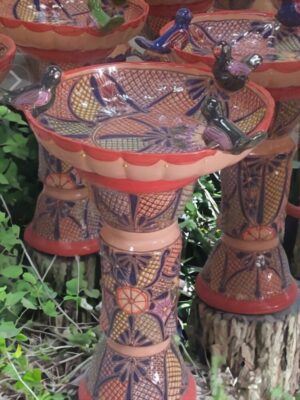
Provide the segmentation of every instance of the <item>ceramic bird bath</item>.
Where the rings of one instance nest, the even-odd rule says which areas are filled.
[[[8,37],[4,35],[0,34],[0,82],[2,81],[9,70],[15,55],[16,51],[16,47],[13,41]]]
[[[0,31],[10,36],[21,50],[47,63],[55,63],[63,67],[68,67],[105,62],[106,58],[111,54],[118,45],[127,44],[128,40],[141,31],[145,23],[148,11],[148,5],[142,0],[128,0],[127,5],[120,6],[125,22],[113,30],[108,32],[97,25],[88,7],[88,0],[68,1],[51,0],[44,2],[33,0],[1,0],[0,11]]]
[[[250,153],[251,149],[246,143],[245,137],[257,144],[256,138],[263,139],[273,117],[273,99],[263,88],[251,83],[237,93],[228,93],[214,86],[212,75],[198,68],[158,63],[119,63],[64,72],[56,91],[55,100],[48,110],[40,113],[33,110],[25,111],[26,117],[43,148],[76,168],[89,184],[91,193],[104,220],[100,235],[101,240],[103,305],[101,315],[101,327],[106,336],[106,345],[95,355],[92,367],[80,387],[80,400],[96,398],[127,400],[137,398],[144,400],[182,399],[196,400],[195,382],[186,368],[172,337],[176,331],[176,307],[180,265],[181,237],[177,220],[193,191],[193,184],[198,177],[234,164]],[[217,115],[227,115],[221,118],[223,125],[235,130],[233,150],[222,151],[223,142],[214,137],[218,126]],[[215,142],[209,143],[210,131]],[[245,147],[239,148],[241,141]]]
[[[195,0],[174,0],[176,1],[168,0],[146,0],[150,7],[146,27],[146,33],[148,38],[153,39],[159,36],[160,31],[163,26],[175,18],[176,13],[181,7],[186,6],[194,13],[202,13],[207,11],[213,5],[213,0],[202,0],[195,2]]]
[[[224,235],[211,255],[202,274],[197,281],[197,292],[200,298],[212,307],[234,313],[251,314],[264,314],[276,312],[289,307],[297,299],[297,286],[290,274],[287,259],[278,237],[284,229],[284,219],[290,180],[291,162],[295,149],[295,145],[289,134],[300,116],[300,28],[284,26],[271,14],[235,11],[219,12],[195,15],[192,19],[187,10],[181,10],[177,22],[162,29],[160,38],[153,42],[140,38],[135,39],[142,51],[159,53],[171,60],[213,66],[217,84],[232,90],[238,90],[240,84],[249,75],[255,81],[268,88],[276,102],[276,117],[269,133],[269,139],[242,162],[222,172],[222,202],[220,222]],[[290,22],[291,16],[280,9],[281,20]],[[259,57],[253,53],[260,53],[264,62],[255,64]]]
[[[132,36],[141,31],[144,25],[148,11],[148,5],[142,0],[131,0],[116,8],[125,20],[123,24],[110,31],[97,26],[96,18],[100,12],[98,7],[91,13],[89,7],[89,0],[80,0],[75,2],[51,0],[46,2],[27,0],[2,0],[0,7],[0,30],[14,38],[19,48],[40,60],[40,70],[44,71],[47,65],[53,62],[60,65],[62,69],[106,61],[117,46],[123,44],[121,58],[124,58],[123,50],[128,48],[127,42]],[[100,223],[100,217],[88,199],[88,192],[82,180],[75,169],[64,162],[55,158],[41,147],[39,151],[39,179],[44,183],[44,188],[38,199],[34,217],[32,222],[25,232],[25,240],[33,248],[41,252],[63,256],[80,256],[97,252],[99,248],[98,233]],[[20,96],[25,103],[32,92],[29,87],[29,93],[24,93]],[[17,108],[19,102],[14,102]],[[116,48],[116,55],[120,52]]]
[[[239,10],[246,9],[252,9],[253,11],[266,12],[276,12],[276,5],[277,7],[276,1],[268,0],[216,0],[214,4],[214,8],[215,10],[224,9]]]

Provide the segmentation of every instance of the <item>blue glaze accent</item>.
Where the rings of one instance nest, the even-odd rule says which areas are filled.
[[[33,2],[35,7],[38,12],[42,11],[41,10],[40,4],[40,0],[34,0]]]
[[[136,37],[134,40],[135,43],[143,49],[150,50],[163,54],[169,53],[171,50],[169,47],[170,39],[177,33],[184,33],[184,32],[188,33],[190,23],[192,19],[192,15],[191,11],[187,8],[182,8],[177,11],[175,18],[175,22],[170,29],[157,39],[152,41],[148,40],[143,37]]]
[[[293,0],[282,0],[281,8],[279,10],[277,14],[277,18],[279,22],[286,26],[293,27],[300,26],[300,14],[296,7],[295,1]]]

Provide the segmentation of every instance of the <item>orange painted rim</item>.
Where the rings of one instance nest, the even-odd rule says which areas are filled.
[[[66,257],[82,256],[91,254],[99,252],[100,248],[100,240],[96,239],[84,241],[70,242],[54,241],[48,240],[35,233],[32,228],[32,225],[29,225],[26,229],[24,235],[24,239],[27,244],[31,247],[41,252],[54,255]]]
[[[37,32],[44,32],[53,31],[64,36],[68,36],[72,37],[82,35],[83,33],[87,33],[95,36],[104,37],[108,34],[97,28],[61,25],[57,25],[44,23],[38,23],[21,20],[11,17],[6,17],[0,16],[0,23],[5,27],[11,29],[17,28],[21,26],[30,31]],[[123,32],[128,29],[137,27],[142,21],[146,20],[149,10],[149,5],[143,0],[130,0],[135,4],[139,5],[142,10],[141,14],[137,17],[117,27],[113,32]],[[108,33],[111,34],[112,32]]]
[[[201,275],[198,275],[196,282],[196,292],[200,299],[205,302],[209,306],[218,310],[219,310],[236,314],[247,314],[251,315],[272,314],[284,310],[293,304],[298,296],[298,287],[295,281],[284,291],[280,294],[272,297],[259,300],[240,300],[236,298],[226,296],[223,294],[213,291],[203,279]]]
[[[270,69],[285,73],[295,72],[300,69],[300,60],[292,62],[289,60],[285,61],[281,61],[275,62],[265,61],[258,67],[256,71],[259,72],[267,71]],[[200,14],[194,14],[193,18],[200,17],[205,17],[205,19],[210,16],[214,19],[218,15],[230,16],[243,15],[247,18],[249,16],[265,18],[274,18],[274,15],[271,13],[267,13],[244,10],[243,11],[235,10],[228,10],[226,11],[218,11]],[[213,54],[207,55],[201,55],[187,52],[178,48],[174,47],[173,49],[184,61],[189,63],[202,62],[210,66],[214,65],[215,58]],[[162,27],[160,31],[160,35],[164,34],[174,23],[174,21],[172,21]]]

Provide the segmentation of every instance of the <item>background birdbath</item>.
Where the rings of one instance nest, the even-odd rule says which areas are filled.
[[[273,117],[273,100],[265,90],[251,83],[237,93],[226,93],[212,85],[212,75],[197,68],[157,63],[124,63],[85,68],[64,73],[53,104],[48,110],[35,118],[32,111],[26,111],[26,116],[39,142],[51,153],[75,167],[89,184],[97,207],[105,220],[101,230],[102,280],[103,305],[101,315],[101,327],[106,336],[105,344],[95,355],[92,367],[81,385],[79,400],[95,398],[156,400],[173,399],[196,400],[194,381],[184,364],[172,338],[176,331],[176,308],[179,279],[181,239],[177,218],[182,212],[187,199],[192,195],[194,181],[200,176],[233,164],[248,155],[252,148],[242,151],[239,147],[233,146],[233,152],[220,150],[220,145],[207,146],[202,138],[217,130],[200,111],[215,103],[223,110],[228,109],[227,122],[232,119],[244,143],[247,134],[249,142],[265,135],[257,132],[267,130]],[[198,97],[192,96],[196,85],[203,88]],[[238,103],[248,105],[247,111],[234,105]],[[105,103],[99,104],[98,95],[105,97]],[[212,96],[209,103],[206,95]],[[80,134],[76,128],[81,125]]]
[[[16,51],[16,47],[14,42],[8,37],[4,35],[0,34],[0,82],[2,81],[9,70],[15,56]]]
[[[146,0],[150,7],[145,30],[146,35],[149,39],[153,39],[159,36],[159,33],[162,27],[170,21],[174,19],[176,13],[180,8],[184,6],[188,6],[190,10],[194,13],[201,13],[205,12],[210,9],[213,3],[213,0],[199,0],[195,2],[195,0],[174,0],[176,1],[168,0]]]
[[[299,28],[280,25],[273,15],[249,12],[229,11],[195,15],[189,27],[180,28],[181,34],[170,24],[162,29],[162,37],[153,43],[140,38],[135,39],[145,53],[158,52],[172,60],[213,66],[219,85],[235,84],[250,71],[244,60],[251,54],[259,52],[265,61],[249,76],[255,81],[268,88],[276,102],[275,120],[269,131],[269,139],[238,164],[222,171],[222,201],[219,225],[223,232],[222,238],[217,244],[197,281],[197,294],[201,300],[195,304],[195,311],[191,319],[194,326],[193,335],[197,350],[201,342],[213,354],[223,354],[235,375],[239,376],[239,383],[248,390],[250,399],[265,397],[271,388],[279,385],[293,393],[298,387],[300,318],[297,300],[298,292],[296,283],[291,277],[286,256],[280,242],[280,236],[284,230],[285,213],[291,173],[291,163],[295,149],[295,144],[290,135],[300,116],[300,41]],[[232,54],[225,51],[226,43],[218,47],[219,41],[225,41],[232,46]],[[289,362],[282,363],[282,354],[289,354]],[[242,66],[232,60],[243,60]],[[185,12],[188,22],[190,16]],[[217,312],[215,308],[226,312]]]
[[[143,0],[128,0],[122,11],[124,15],[125,22],[113,30],[108,32],[98,27],[88,8],[88,0],[73,2],[52,0],[44,4],[39,1],[13,0],[2,0],[0,12],[0,31],[13,38],[19,49],[39,59],[47,64],[54,63],[63,68],[68,69],[88,64],[93,64],[104,62],[119,45],[127,45],[128,40],[143,30],[149,7]]]
[[[40,63],[40,69],[45,73],[46,66],[51,63],[59,64],[61,68],[67,68],[106,61],[109,56],[116,50],[116,55],[121,52],[121,60],[125,57],[123,52],[127,50],[127,40],[141,31],[144,25],[148,11],[148,5],[142,0],[129,0],[125,5],[117,8],[123,12],[125,22],[112,31],[108,31],[97,26],[93,16],[89,12],[88,1],[73,2],[63,1],[59,3],[55,1],[46,2],[2,0],[0,10],[0,30],[14,38],[19,49],[38,59]],[[33,255],[37,264],[43,269],[47,269],[50,261],[49,257],[45,253],[65,257],[84,256],[93,254],[99,250],[98,232],[101,223],[99,214],[89,200],[87,188],[74,168],[50,154],[41,146],[39,152],[39,179],[44,183],[44,188],[38,199],[35,214],[32,222],[25,232],[25,240],[30,247],[36,250]],[[72,265],[63,258],[58,258],[50,271],[49,279],[56,281],[60,277],[65,265]],[[82,258],[90,275],[88,281],[93,282],[95,260],[94,256]],[[115,49],[121,44],[121,50]],[[75,270],[78,266],[76,261]]]
[[[257,0],[216,0],[214,4],[214,7],[216,10],[221,9],[241,10],[242,9],[251,9],[255,11],[264,12],[276,12],[276,2],[271,0],[263,0],[265,1]]]

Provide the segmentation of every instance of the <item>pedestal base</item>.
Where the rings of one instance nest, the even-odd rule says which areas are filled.
[[[184,362],[176,345],[171,342],[166,348],[154,354],[149,355],[149,348],[139,348],[138,352],[146,355],[136,356],[132,356],[129,347],[127,355],[123,352],[119,352],[112,348],[107,343],[104,347],[101,343],[96,352],[90,369],[85,379],[81,382],[79,390],[79,400],[172,400],[196,400],[196,385],[195,381],[187,367],[184,366]],[[137,354],[137,348],[131,348],[133,353]],[[119,346],[123,351],[125,347]],[[158,346],[152,346],[154,350]]]
[[[189,334],[192,348],[202,359],[204,351],[212,357],[224,357],[234,377],[237,377],[237,388],[240,399],[259,400],[269,400],[272,389],[280,386],[284,392],[294,394],[299,387],[300,371],[299,367],[300,357],[300,301],[298,296],[298,301],[291,307],[283,312],[261,316],[249,316],[225,313],[211,308],[199,300],[195,299],[191,316]]]
[[[192,375],[190,373],[188,387],[186,391],[183,395],[179,400],[196,400],[196,384],[194,379]],[[79,388],[79,400],[93,400],[93,399],[90,393],[87,388],[86,383],[85,381],[82,381]],[[145,397],[144,399],[140,398],[140,400],[153,400],[148,397],[147,398]],[[115,397],[114,400],[123,400],[123,399]],[[107,399],[111,400],[112,398],[108,397]]]

